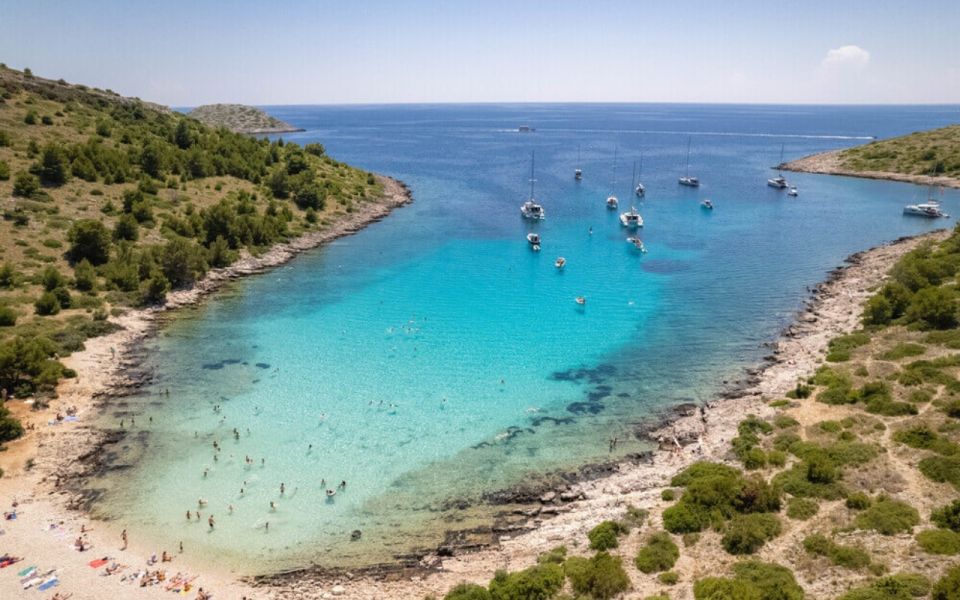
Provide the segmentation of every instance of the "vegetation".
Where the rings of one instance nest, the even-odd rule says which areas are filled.
[[[605,552],[599,552],[590,559],[575,557],[569,558],[564,568],[573,589],[578,595],[599,600],[614,598],[629,588],[630,580],[622,565],[622,560]]]
[[[860,587],[854,589],[840,597],[840,600],[907,600],[927,596],[930,592],[930,581],[922,575],[916,574],[898,574],[879,579]]]
[[[854,547],[837,544],[822,534],[814,534],[804,538],[803,545],[806,552],[812,555],[827,557],[835,565],[851,569],[861,569],[867,567],[871,564],[870,555],[862,549]]]
[[[855,171],[874,171],[891,172],[915,175],[945,175],[960,178],[960,124],[916,133],[885,140],[880,140],[845,150],[840,153],[841,167]]]
[[[696,600],[801,600],[805,597],[803,590],[797,583],[792,572],[788,569],[777,564],[754,561],[741,561],[733,565],[734,576],[730,578],[711,577],[698,580],[694,585],[694,596]]]
[[[213,104],[197,107],[190,112],[189,116],[209,126],[217,128],[221,127],[237,133],[277,133],[301,131],[287,123],[269,115],[257,107],[235,104]],[[189,130],[187,129],[182,134],[178,129],[177,136],[184,135],[183,140],[189,140]]]
[[[646,543],[640,550],[635,560],[636,567],[643,573],[652,573],[666,571],[673,567],[680,555],[679,549],[668,533],[660,532],[652,535],[648,538]]]
[[[872,505],[858,515],[855,521],[857,527],[861,529],[872,529],[884,535],[893,535],[897,533],[910,532],[912,528],[920,523],[920,517],[918,511],[908,504],[882,496]]]
[[[604,521],[593,528],[588,534],[588,538],[590,542],[590,548],[596,550],[606,550],[618,547],[618,536],[626,532],[624,528],[620,523],[613,521]]]
[[[805,498],[791,498],[787,504],[786,514],[790,519],[807,520],[813,517],[819,511],[819,504],[813,500]]]
[[[15,397],[53,393],[58,380],[66,373],[57,359],[82,348],[83,339],[112,330],[103,318],[131,307],[161,302],[168,291],[191,286],[211,267],[227,266],[244,250],[256,254],[276,243],[325,226],[383,192],[373,176],[328,157],[320,144],[299,145],[239,135],[155,105],[100,90],[46,80],[0,66],[0,197],[8,198],[0,228],[0,389]],[[302,206],[309,203],[310,216]]]

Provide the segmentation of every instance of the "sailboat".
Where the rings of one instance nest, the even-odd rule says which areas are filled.
[[[618,207],[618,200],[616,196],[612,190],[610,194],[606,200],[606,205],[608,209],[613,210]],[[616,185],[616,170],[617,148],[615,147],[614,159],[613,166],[613,180],[612,187],[615,191]]]
[[[691,137],[688,137],[686,168],[685,175],[678,179],[679,184],[690,187],[699,187],[700,183],[698,178],[689,175],[689,164],[691,140]]]
[[[534,174],[535,153],[532,150],[531,155],[530,193],[529,199],[521,205],[520,211],[524,218],[534,220],[541,220],[545,218],[545,212],[542,206],[535,201],[534,192],[535,181]]]
[[[582,181],[582,170],[580,166],[581,164],[581,149],[578,143],[578,156],[577,165],[575,169],[574,175],[575,181]]]
[[[929,218],[947,218],[950,216],[941,209],[939,200],[934,197],[932,184],[928,190],[928,198],[926,202],[918,204],[905,206],[903,210],[903,215],[914,216],[919,216]],[[940,193],[942,196],[943,191],[941,186]]]
[[[767,180],[768,186],[778,189],[784,189],[788,187],[787,181],[782,174],[781,168],[783,164],[783,160],[784,144],[781,145],[780,161],[778,165],[778,176]]]
[[[640,164],[634,184],[634,191],[636,196],[643,198],[645,195],[645,188],[640,179],[642,175],[643,155],[641,151],[640,158]],[[635,165],[635,172],[636,170],[636,163]]]

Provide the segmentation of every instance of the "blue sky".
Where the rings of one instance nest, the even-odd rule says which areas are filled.
[[[166,104],[184,106],[213,102],[264,104],[553,101],[628,102],[909,103],[960,103],[960,0],[763,2],[751,0],[646,2],[640,1],[448,1],[310,0],[238,1],[4,0],[0,5],[0,60],[15,68],[31,67],[35,74],[103,87]]]

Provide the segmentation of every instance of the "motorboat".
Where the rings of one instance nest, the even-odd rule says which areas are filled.
[[[555,267],[558,269],[563,269],[566,263],[566,259],[563,257],[558,257],[555,261]]]
[[[703,208],[709,210],[713,210],[714,206],[711,200],[710,199],[706,199],[701,202],[701,208]]]
[[[578,155],[577,166],[574,172],[574,177],[576,181],[582,181],[582,169],[580,168],[581,162],[581,157],[580,146],[578,143]]]
[[[686,164],[686,168],[685,175],[678,179],[679,184],[690,187],[699,187],[700,183],[698,178],[689,175],[689,164],[690,154],[691,138],[688,137]]]
[[[614,195],[609,195],[606,200],[606,207],[611,210],[618,208],[618,198]]]
[[[636,249],[642,253],[646,253],[647,251],[643,242],[640,238],[635,236],[631,236],[625,240],[630,244]]]
[[[529,199],[520,206],[521,213],[524,218],[534,220],[541,220],[545,218],[545,212],[542,206],[535,201],[535,183],[534,172],[535,154],[531,151],[530,195]]]
[[[583,296],[578,296],[575,298],[575,302],[579,305],[583,306],[586,302],[586,298]]]
[[[545,218],[545,212],[542,206],[532,199],[525,201],[521,206],[521,213],[524,218],[534,220],[541,220]]]
[[[920,216],[928,218],[947,218],[950,216],[941,210],[939,203],[935,200],[928,200],[927,202],[919,204],[905,206],[903,210],[903,215],[916,216]]]
[[[536,232],[531,232],[526,235],[527,240],[531,245],[535,245],[539,246],[541,242],[541,238],[540,238],[539,234],[535,233]]]
[[[641,198],[645,196],[645,188],[642,183],[638,182],[635,187],[634,189],[636,197],[641,197]]]
[[[620,214],[620,222],[624,227],[633,228],[643,227],[643,220],[641,215],[637,211],[635,207],[631,207],[629,211]]]
[[[610,210],[614,210],[618,208],[618,199],[615,194],[614,190],[616,189],[617,181],[616,176],[617,146],[615,148],[612,171],[612,180],[611,191],[606,200],[606,207]]]
[[[796,186],[791,186],[788,191],[786,195],[793,197],[797,197],[798,195],[798,190]]]

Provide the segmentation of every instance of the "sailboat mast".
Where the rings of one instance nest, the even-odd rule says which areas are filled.
[[[779,161],[778,168],[778,173],[782,178],[782,170],[784,151],[784,144],[781,144],[780,163]]]
[[[618,149],[615,145],[615,149],[613,165],[613,182],[612,184],[615,192],[616,182],[616,177],[617,155],[617,151]]]
[[[633,161],[633,170],[631,182],[631,189],[635,188],[636,187],[637,175],[637,161]]]
[[[534,198],[534,190],[535,182],[534,173],[535,155],[535,151],[531,151],[531,162],[530,185],[530,199],[533,200]]]
[[[685,176],[689,178],[689,163],[690,153],[691,141],[691,137],[688,136],[688,142],[686,160],[686,165]]]
[[[639,167],[638,178],[638,183],[640,178],[642,178],[643,155],[642,151],[641,150],[640,155]]]

